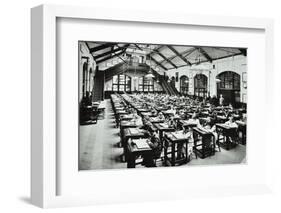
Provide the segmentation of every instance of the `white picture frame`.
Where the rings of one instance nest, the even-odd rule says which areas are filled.
[[[68,206],[87,205],[102,203],[123,202],[144,200],[144,194],[133,196],[112,196],[98,195],[102,191],[97,191],[97,195],[57,195],[58,172],[61,168],[57,166],[57,131],[56,127],[57,117],[57,101],[56,96],[58,83],[56,75],[56,20],[61,17],[69,19],[105,20],[109,21],[114,20],[127,22],[146,23],[151,23],[171,26],[176,25],[190,25],[204,27],[221,27],[230,29],[256,29],[264,31],[265,35],[265,61],[266,85],[264,93],[268,94],[274,86],[268,77],[274,75],[272,57],[273,59],[273,21],[269,19],[246,18],[236,17],[226,17],[165,13],[158,11],[151,12],[147,11],[118,11],[108,8],[106,14],[102,8],[91,8],[68,6],[42,5],[31,9],[31,24],[32,28],[31,32],[32,80],[31,95],[32,99],[31,108],[32,115],[31,122],[32,138],[31,149],[31,199],[32,203],[43,208]],[[218,188],[204,184],[200,187],[195,187],[191,188],[190,184],[184,183],[182,188],[173,187],[172,183],[167,187],[171,194],[177,194],[174,198],[185,198],[197,196],[212,196],[237,195],[270,192],[272,175],[270,169],[270,160],[268,160],[260,168],[260,172],[265,174],[266,178],[254,184],[221,184]],[[163,196],[163,191],[155,188],[152,194],[158,197],[153,200],[169,199],[174,199],[170,196]],[[267,95],[266,105],[269,109],[273,109],[274,99],[269,95]],[[267,141],[271,140],[270,129],[265,130]],[[270,116],[273,110],[269,110],[268,118],[264,119],[269,122]],[[126,192],[134,193],[134,189],[128,188]],[[263,146],[269,149],[269,143],[265,142]],[[269,153],[265,153],[264,158],[269,158]],[[178,174],[181,170],[175,169],[174,172]],[[127,175],[133,175],[134,171],[130,171]],[[185,193],[188,187],[190,193]],[[250,81],[248,81],[249,89],[251,86]],[[154,169],[150,171],[154,174]],[[105,171],[103,175],[108,175]]]

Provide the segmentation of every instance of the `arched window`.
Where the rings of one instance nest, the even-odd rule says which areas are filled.
[[[230,103],[233,105],[241,101],[240,98],[240,75],[232,71],[226,71],[221,73],[216,77],[221,80],[220,81],[217,85],[217,96],[223,95],[225,102],[225,104],[229,104]]]
[[[206,97],[207,95],[207,85],[208,79],[205,75],[201,74],[196,74],[196,76],[194,78],[194,94],[199,97]]]
[[[220,73],[217,78],[221,80],[219,84],[218,85],[219,89],[237,90],[240,90],[240,75],[234,72],[230,71],[226,71],[222,73]]]
[[[140,77],[139,80],[139,91],[146,92],[154,92],[154,80],[149,78],[144,77]]]
[[[112,84],[112,91],[123,92],[123,91],[130,92],[131,90],[131,77],[130,77],[126,75],[115,75],[114,77],[113,75]]]
[[[82,85],[82,96],[85,97],[86,95],[87,88],[88,72],[88,65],[86,61],[83,65],[83,70]]]
[[[180,92],[182,95],[186,95],[188,94],[189,86],[189,80],[187,76],[184,75],[180,77]]]

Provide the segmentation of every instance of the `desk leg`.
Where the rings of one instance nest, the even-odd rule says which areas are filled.
[[[206,138],[202,137],[202,157],[204,160],[205,156],[205,139]]]
[[[167,158],[168,156],[167,157],[168,151],[167,152],[168,148],[168,147],[165,141],[163,141],[164,147],[164,165],[167,166]]]
[[[229,136],[226,136],[226,149],[229,150],[230,148],[230,143]]]
[[[127,168],[135,168],[135,155],[133,153],[129,153],[131,154],[128,154],[127,159]]]
[[[171,161],[173,162],[171,162],[172,166],[175,166],[175,143],[172,143],[172,157]]]

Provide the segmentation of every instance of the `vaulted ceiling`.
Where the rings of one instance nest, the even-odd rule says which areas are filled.
[[[139,51],[143,53],[146,57],[146,63],[150,65],[154,70],[161,71],[166,71],[171,69],[178,68],[184,66],[189,66],[205,62],[211,62],[219,59],[236,56],[237,55],[247,55],[247,49],[243,48],[215,47],[186,46],[176,45],[153,45],[125,43],[110,43],[90,42],[86,42],[90,52],[93,56],[96,62],[101,69],[106,69],[110,67],[119,63],[126,63],[128,55],[125,53],[129,50],[134,51]]]

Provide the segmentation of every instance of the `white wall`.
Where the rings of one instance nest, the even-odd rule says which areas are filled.
[[[196,74],[200,73],[205,75],[208,79],[208,93],[210,90],[210,96],[216,95],[217,97],[217,85],[215,81],[217,75],[225,71],[232,71],[240,75],[240,98],[241,102],[246,102],[246,100],[243,100],[243,94],[247,94],[247,89],[243,87],[242,77],[242,73],[247,73],[247,57],[241,55],[237,56],[213,61],[213,63],[203,63],[205,64],[212,69],[208,70],[201,70],[203,71],[194,70],[192,69],[196,69],[196,66],[186,66],[166,71],[166,73],[169,77],[170,78],[174,76],[175,77],[177,71],[179,74],[179,78],[178,82],[174,83],[178,91],[180,91],[180,77],[184,75],[188,77],[189,79],[189,94],[192,95],[194,94],[194,78]],[[215,67],[213,70],[213,65],[215,65]]]

